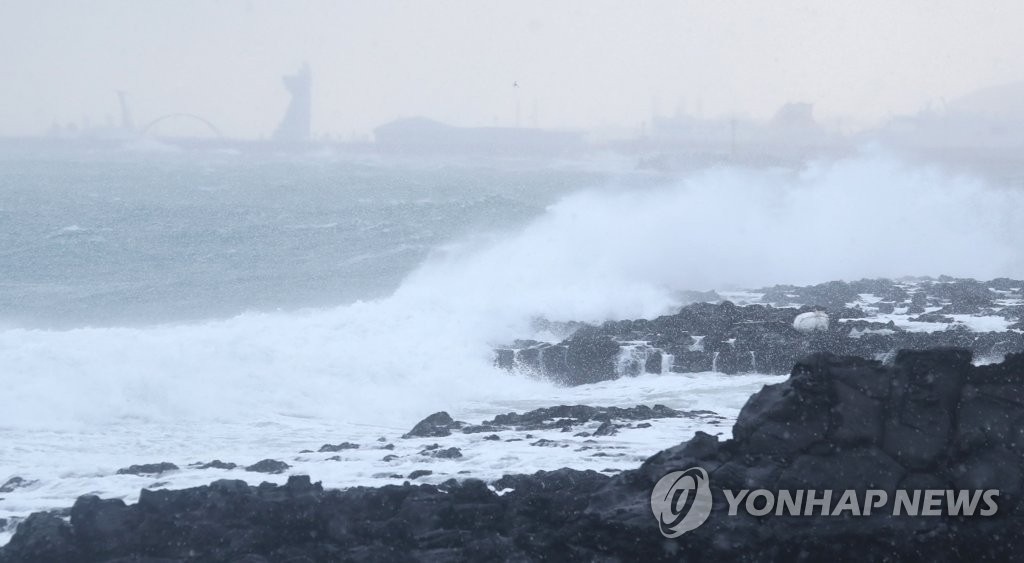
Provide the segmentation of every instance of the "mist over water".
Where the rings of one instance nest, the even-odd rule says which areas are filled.
[[[1024,233],[1011,217],[1022,202],[1020,192],[933,167],[907,164],[883,154],[870,153],[850,159],[810,164],[799,170],[716,167],[679,178],[626,175],[561,197],[523,225],[480,228],[457,235],[431,253],[389,296],[335,306],[287,312],[247,313],[224,319],[145,327],[85,327],[63,330],[16,328],[0,329],[0,358],[9,382],[0,401],[0,428],[33,428],[191,420],[258,420],[272,415],[340,420],[387,420],[401,427],[431,412],[470,402],[545,396],[553,391],[550,385],[493,369],[491,346],[531,335],[533,318],[598,321],[663,315],[679,305],[679,291],[905,275],[1022,276],[1019,249]]]
[[[987,186],[982,180],[927,166],[911,166],[889,156],[870,154],[846,160],[812,163],[798,170],[756,170],[721,166],[651,187],[632,188],[626,185],[579,191],[560,200],[518,234],[483,247],[461,247],[433,258],[408,279],[397,295],[440,286],[454,287],[470,309],[536,314],[554,319],[599,321],[611,318],[645,317],[662,313],[675,304],[679,290],[703,290],[729,287],[756,288],[774,284],[813,284],[832,280],[945,274],[983,279],[1021,274],[1024,268],[1018,248],[1024,240],[1024,228],[1014,217],[1024,200],[1021,190]]]

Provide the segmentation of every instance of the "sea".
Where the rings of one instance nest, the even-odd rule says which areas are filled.
[[[985,279],[1024,272],[1020,179],[867,147],[842,157],[774,165],[724,161],[677,170],[638,168],[636,156],[607,152],[572,158],[481,158],[390,156],[323,149],[300,151],[195,150],[166,143],[97,146],[0,144],[0,485],[17,476],[23,485],[0,494],[0,545],[31,511],[67,508],[82,493],[135,501],[141,488],[182,488],[222,478],[282,482],[291,474],[307,474],[331,488],[401,484],[417,468],[433,472],[415,482],[438,482],[454,477],[493,480],[505,474],[569,467],[616,473],[703,430],[727,438],[733,421],[750,394],[785,377],[761,374],[650,374],[567,388],[528,373],[508,373],[493,366],[493,348],[521,338],[558,341],[544,320],[593,322],[674,313],[693,291],[717,290],[757,299],[756,289],[777,283],[808,284],[840,279],[944,274]],[[722,417],[665,419],[605,439],[603,455],[594,456],[584,447],[536,447],[537,432],[484,442],[481,435],[453,436],[443,446],[460,446],[463,458],[440,460],[417,453],[439,439],[401,438],[417,421],[438,410],[474,424],[493,416],[562,404],[605,406],[665,405],[677,409],[712,411]],[[272,476],[238,469],[193,469],[188,465],[218,459],[244,466],[269,457],[290,464],[288,472]],[[156,476],[118,475],[120,467],[167,461],[181,469]],[[341,455],[318,453],[321,444],[359,443]]]

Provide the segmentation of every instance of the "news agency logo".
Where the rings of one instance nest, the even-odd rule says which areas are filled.
[[[703,468],[695,467],[680,471],[670,472],[660,479],[654,487],[651,496],[652,509],[658,521],[661,533],[668,538],[674,538],[703,524],[711,513],[712,501],[708,475]]]
[[[870,516],[873,511],[885,511],[889,504],[889,494],[883,490],[867,490],[862,493],[855,490],[836,491],[828,490],[782,490],[775,492],[764,489],[735,491],[723,489],[729,516],[736,516],[741,505],[750,516]],[[702,525],[710,515],[712,507],[712,494],[707,472],[698,466],[668,473],[655,484],[651,494],[651,506],[661,532],[666,538],[675,538]],[[891,507],[886,511],[894,516],[994,516],[998,509],[995,498],[999,496],[999,489],[973,490],[896,490]]]

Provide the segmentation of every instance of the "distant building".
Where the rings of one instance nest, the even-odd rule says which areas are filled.
[[[840,139],[827,131],[814,119],[812,103],[787,103],[780,108],[770,121],[765,122],[744,118],[724,118],[704,119],[683,115],[672,117],[654,117],[648,142],[652,147],[695,152],[742,155],[760,154],[784,156],[808,156],[820,150],[832,148]]]
[[[776,113],[772,121],[772,126],[778,127],[816,129],[819,127],[813,115],[813,105],[809,103],[798,102],[796,103],[791,102],[783,105]]]
[[[283,76],[283,81],[292,96],[284,117],[272,136],[275,141],[292,143],[309,141],[311,137],[311,73],[308,65],[304,65],[296,74]]]
[[[567,131],[555,131],[533,128],[487,127],[457,127],[421,117],[399,119],[380,126],[374,130],[375,143],[386,152],[411,153],[438,153],[509,156],[522,155],[564,155],[582,151],[585,146],[582,133]]]
[[[876,138],[894,146],[923,149],[992,150],[996,149],[1019,150],[1024,147],[1024,82],[1016,82],[982,89],[942,104],[938,109],[930,106],[914,115],[895,116],[877,130],[866,132],[861,136]]]

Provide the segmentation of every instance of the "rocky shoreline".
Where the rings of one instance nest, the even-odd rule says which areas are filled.
[[[972,350],[979,359],[997,361],[1008,352],[1024,350],[1024,280],[998,279],[985,282],[942,277],[937,279],[836,281],[807,287],[775,286],[740,295],[749,304],[738,305],[713,293],[696,296],[702,301],[682,307],[677,314],[650,319],[611,321],[598,326],[581,323],[538,323],[538,329],[566,336],[560,341],[521,340],[495,351],[495,364],[503,369],[533,374],[573,386],[646,373],[689,373],[698,372],[786,374],[799,358],[818,352],[891,360],[897,350],[957,347]],[[794,324],[798,316],[815,311],[825,312],[829,321],[818,330],[800,330]]]
[[[489,484],[475,479],[438,484],[326,490],[302,476],[292,476],[286,485],[249,486],[240,481],[223,480],[193,489],[144,491],[136,505],[84,495],[71,508],[68,522],[58,513],[37,513],[22,522],[10,543],[0,550],[0,561],[113,561],[527,560],[776,561],[797,560],[1011,560],[1024,548],[1022,465],[1024,458],[1024,354],[1009,353],[1002,363],[976,366],[968,349],[899,351],[891,363],[816,353],[797,362],[786,382],[767,386],[748,400],[735,425],[732,439],[723,441],[704,433],[650,457],[638,468],[610,477],[594,471],[563,470],[508,476]],[[897,516],[881,510],[868,515],[755,516],[743,512],[730,516],[725,489],[790,489],[884,491],[891,500],[897,490],[998,490],[998,511],[993,515]],[[668,472],[700,467],[710,476],[711,510],[704,524],[672,540],[662,535],[652,510],[652,488]],[[437,414],[419,428],[423,432],[464,431],[466,425]]]

